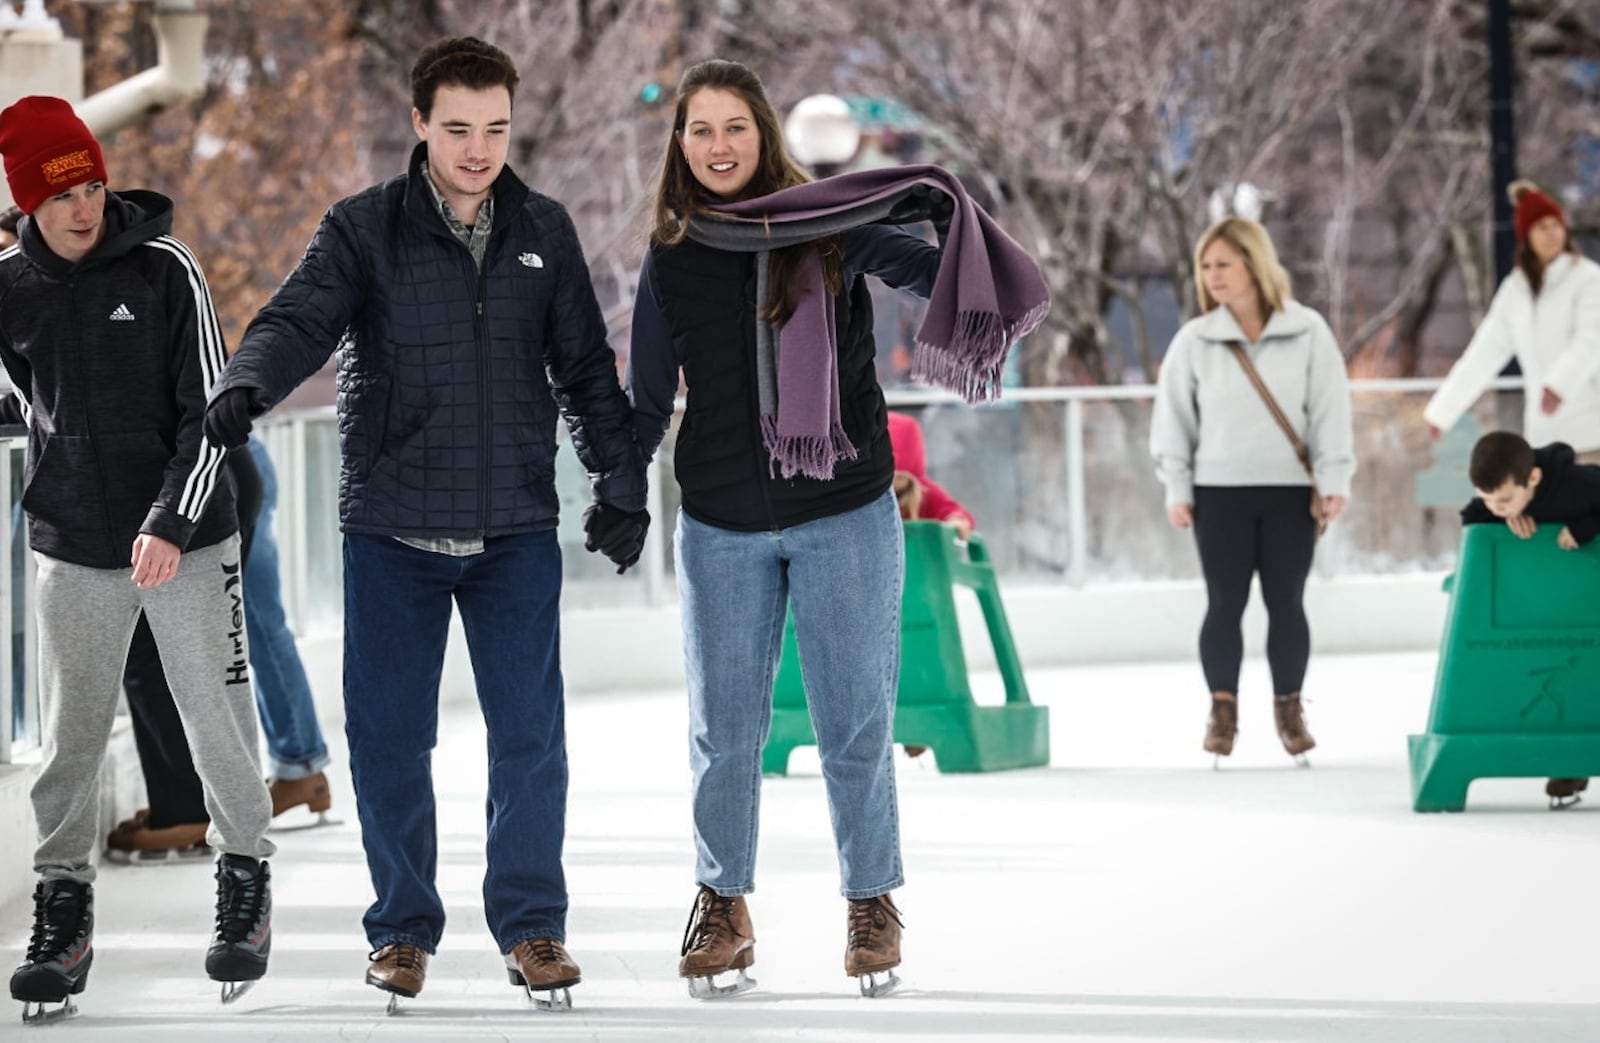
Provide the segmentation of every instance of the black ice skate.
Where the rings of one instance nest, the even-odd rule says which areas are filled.
[[[34,892],[35,918],[32,936],[24,962],[16,968],[10,980],[11,997],[23,1003],[23,1022],[32,1024],[69,1018],[77,1012],[71,997],[84,991],[93,958],[93,890],[91,885],[69,880],[40,880]],[[61,1004],[57,1009],[47,1010],[46,1004]]]
[[[204,963],[210,979],[222,982],[221,1002],[227,1004],[236,1000],[266,974],[271,943],[270,871],[266,862],[235,854],[223,854],[219,860],[216,874],[217,886],[216,929]]]

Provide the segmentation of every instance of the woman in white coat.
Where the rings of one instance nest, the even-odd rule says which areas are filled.
[[[1433,439],[1454,425],[1514,356],[1520,364],[1525,384],[1524,437],[1535,446],[1564,441],[1579,453],[1579,462],[1600,463],[1600,266],[1576,251],[1562,207],[1527,180],[1510,185],[1518,247],[1516,267],[1501,283],[1489,310],[1472,339],[1426,407],[1424,416]]]
[[[1303,718],[1301,687],[1308,665],[1311,637],[1302,599],[1318,536],[1310,498],[1317,494],[1319,515],[1330,521],[1344,510],[1355,469],[1350,399],[1343,357],[1324,318],[1291,298],[1289,279],[1263,226],[1232,216],[1208,228],[1197,244],[1195,270],[1201,315],[1179,329],[1161,365],[1149,444],[1165,489],[1168,518],[1176,528],[1193,528],[1209,600],[1199,640],[1202,670],[1213,700],[1203,748],[1219,757],[1231,754],[1237,727],[1237,692],[1243,649],[1241,622],[1254,577],[1258,576],[1268,617],[1266,652],[1274,690],[1274,716],[1285,751],[1298,758],[1315,745]],[[1235,344],[1247,358],[1306,451],[1316,484],[1235,353]]]

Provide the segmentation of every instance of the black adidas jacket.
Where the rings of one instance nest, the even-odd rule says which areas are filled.
[[[94,568],[128,569],[136,536],[147,532],[188,551],[215,544],[237,531],[232,487],[222,467],[224,452],[204,441],[201,425],[206,399],[225,362],[224,346],[201,267],[186,246],[171,236],[172,202],[150,191],[106,192],[105,233],[97,248],[75,265],[50,252],[30,218],[21,222],[21,243],[0,253],[0,358],[28,415],[29,433],[23,500],[32,548],[53,558]]]

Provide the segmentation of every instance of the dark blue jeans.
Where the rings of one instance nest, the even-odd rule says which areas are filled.
[[[344,540],[345,630],[344,689],[351,768],[368,865],[377,899],[363,918],[371,948],[402,941],[436,952],[446,914],[435,885],[438,845],[430,756],[437,742],[438,694],[453,601],[461,614],[488,739],[487,864],[483,887],[486,921],[503,953],[529,937],[564,939],[567,895],[562,866],[567,780],[562,679],[559,664],[559,599],[563,570],[556,531],[490,539],[482,553],[461,558],[412,548],[389,537],[346,533]]]

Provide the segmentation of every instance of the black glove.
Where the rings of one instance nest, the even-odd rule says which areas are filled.
[[[247,387],[235,387],[223,391],[208,405],[203,420],[203,432],[208,441],[225,449],[234,449],[245,445],[252,428],[252,413],[255,402],[255,389]]]
[[[615,564],[619,575],[639,561],[650,522],[648,511],[627,512],[607,503],[597,502],[586,509],[583,515],[583,526],[586,536],[585,549],[592,552],[598,550]]]
[[[937,190],[930,190],[929,199],[930,219],[941,245],[947,237],[955,209],[955,200],[947,193]]]

